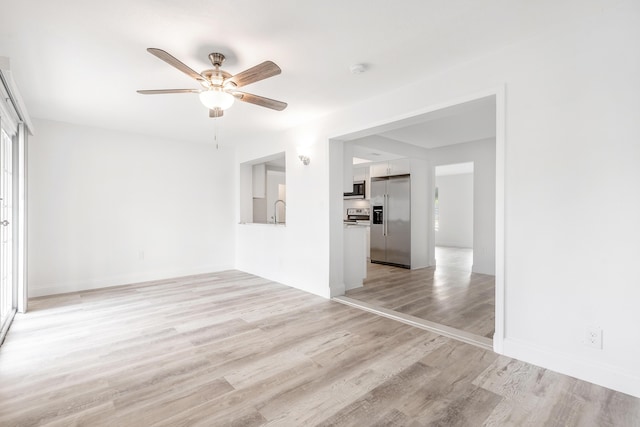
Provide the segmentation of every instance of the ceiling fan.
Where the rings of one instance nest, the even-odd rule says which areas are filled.
[[[209,110],[209,116],[215,118],[223,116],[223,111],[231,106],[235,99],[279,111],[285,110],[287,103],[240,91],[235,89],[280,74],[281,70],[273,61],[266,61],[233,76],[220,68],[225,59],[224,55],[220,53],[212,53],[208,56],[214,68],[198,73],[165,51],[157,48],[147,48],[148,52],[199,82],[204,89],[171,89],[149,90],[137,90],[138,93],[147,95],[152,94],[198,93],[201,101]]]

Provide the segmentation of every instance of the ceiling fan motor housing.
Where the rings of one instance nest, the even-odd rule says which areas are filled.
[[[222,86],[225,79],[232,77],[231,74],[223,70],[217,68],[215,69],[205,70],[200,74],[205,78],[206,82],[202,82],[204,87],[209,87],[209,82],[215,86]]]

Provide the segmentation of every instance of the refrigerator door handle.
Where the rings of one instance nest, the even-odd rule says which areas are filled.
[[[385,210],[384,219],[384,235],[387,236],[388,234],[388,213],[389,215],[388,209],[389,205],[388,200],[389,196],[386,193],[384,196],[384,212]]]

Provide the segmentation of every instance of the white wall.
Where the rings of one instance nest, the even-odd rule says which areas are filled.
[[[233,210],[235,196],[233,185],[228,185],[234,178],[232,150],[202,144],[184,143],[36,119],[37,135],[29,140],[28,242],[29,296],[36,296],[228,269],[233,267]]]
[[[447,246],[467,248],[473,248],[473,173],[436,176],[436,185],[438,192],[439,227],[435,234],[435,242],[437,246]]]
[[[300,135],[294,130],[277,135],[267,135],[256,140],[247,141],[237,146],[236,173],[240,176],[240,164],[282,152],[286,153],[286,225],[262,224],[236,224],[236,268],[313,293],[326,297],[330,296],[328,275],[329,243],[329,218],[327,214],[328,177],[327,146],[322,144],[319,137],[311,138],[316,142],[310,145],[308,150],[311,161],[309,165],[304,166],[297,156],[297,148],[300,141],[304,141],[309,145],[309,134]],[[342,192],[340,192],[339,224],[342,228]],[[342,188],[342,175],[340,175],[340,188]]]
[[[433,184],[432,178],[429,172],[428,162],[421,159],[410,159],[411,177],[411,199],[410,203],[411,213],[411,269],[416,269],[428,267],[431,263],[429,253],[429,240],[434,235],[432,224],[430,220],[429,210],[432,203],[429,190]]]
[[[288,132],[265,138],[266,147],[249,140],[251,147],[240,151],[241,159],[283,145],[292,152],[299,137],[311,134],[316,138],[315,153],[308,168],[288,162],[288,216],[286,249],[268,260],[283,256],[285,272],[276,263],[259,270],[262,260],[241,258],[237,266],[283,278],[284,283],[324,295],[339,291],[341,275],[338,256],[342,250],[342,151],[330,147],[328,139],[416,115],[497,87],[505,87],[505,272],[505,324],[503,350],[505,354],[640,397],[640,336],[635,325],[640,324],[638,273],[635,269],[640,230],[640,193],[636,187],[640,179],[640,78],[640,52],[632,42],[640,39],[640,3],[631,0],[604,3],[598,16],[582,16],[580,8],[563,29],[544,33],[486,57],[472,58],[460,66],[358,104]],[[596,324],[604,329],[604,349],[596,350],[585,346],[582,341],[586,326]],[[260,236],[244,234],[238,237],[239,254],[258,240]]]

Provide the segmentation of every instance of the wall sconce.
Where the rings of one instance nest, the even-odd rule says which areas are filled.
[[[314,138],[308,135],[306,135],[298,138],[299,141],[297,145],[297,155],[300,160],[305,166],[309,165],[312,152],[312,146],[314,142]]]
[[[310,158],[307,156],[302,154],[298,154],[300,155],[298,156],[301,161],[305,166],[310,164]]]

